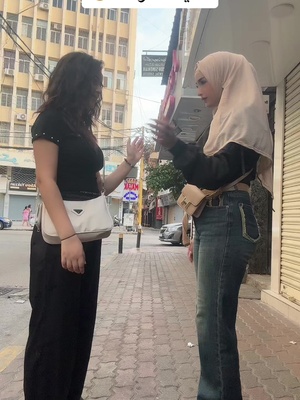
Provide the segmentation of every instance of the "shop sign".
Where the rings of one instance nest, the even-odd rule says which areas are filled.
[[[165,64],[167,56],[165,55],[142,55],[142,77],[162,77],[164,72]]]
[[[19,183],[21,182],[14,183],[10,182],[9,185],[9,190],[22,191],[27,191],[34,192],[37,190],[36,185],[37,184],[33,184]]]
[[[176,85],[177,79],[177,73],[179,70],[180,64],[179,66],[179,61],[177,55],[177,51],[175,50],[173,51],[172,64],[172,68],[169,77],[169,79],[163,102],[163,113],[164,117],[170,120],[175,108],[175,97],[173,96]]]

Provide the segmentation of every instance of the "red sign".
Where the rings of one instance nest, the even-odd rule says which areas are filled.
[[[162,220],[163,218],[163,208],[161,207],[156,207],[156,220]]]
[[[129,191],[137,191],[139,190],[139,186],[138,181],[134,178],[127,178],[124,182],[124,190]]]
[[[163,111],[163,115],[169,120],[170,120],[175,108],[175,97],[173,96],[174,90],[176,86],[177,73],[179,70],[180,64],[179,66],[179,61],[177,57],[177,51],[175,50],[173,51],[172,60],[172,68],[170,73],[169,78],[168,84],[166,89],[162,107]]]
[[[156,220],[162,220],[163,218],[163,207],[158,207],[159,201],[158,203],[158,199],[156,199]]]

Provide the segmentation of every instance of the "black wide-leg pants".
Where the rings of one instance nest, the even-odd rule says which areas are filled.
[[[85,273],[81,275],[69,272],[61,267],[61,245],[49,245],[45,243],[40,232],[34,228],[31,243],[30,270],[30,300],[32,311],[29,327],[29,336],[25,352],[24,371],[24,386],[25,400],[79,400],[83,389],[86,374],[91,350],[96,314],[99,281],[101,241],[88,242],[84,244],[86,259]]]

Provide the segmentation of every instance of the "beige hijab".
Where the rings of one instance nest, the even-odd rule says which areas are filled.
[[[247,60],[244,56],[227,52],[218,52],[209,55],[197,63],[195,69],[195,80],[198,81],[200,77],[204,76],[216,92],[221,92],[221,98],[218,106],[213,112],[213,119],[210,128],[208,139],[204,147],[204,154],[210,156],[220,151],[224,146],[230,142],[234,142],[257,152],[260,156],[257,166],[257,174],[263,185],[272,194],[272,165],[273,141],[269,126],[261,89],[255,69]]]

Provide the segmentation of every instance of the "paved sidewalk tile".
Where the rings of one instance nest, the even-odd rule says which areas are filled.
[[[166,251],[150,253],[144,250],[131,252],[116,256],[111,263],[102,268],[98,310],[93,347],[86,383],[83,395],[84,399],[115,400],[195,400],[199,374],[199,365],[196,334],[194,325],[195,301],[195,283],[193,267],[187,260],[184,248],[171,248]],[[244,400],[300,400],[300,330],[280,314],[257,300],[240,298],[237,326],[239,341],[241,372]],[[1,400],[22,400],[22,353],[0,375],[0,384]],[[189,342],[195,346],[189,347]]]

